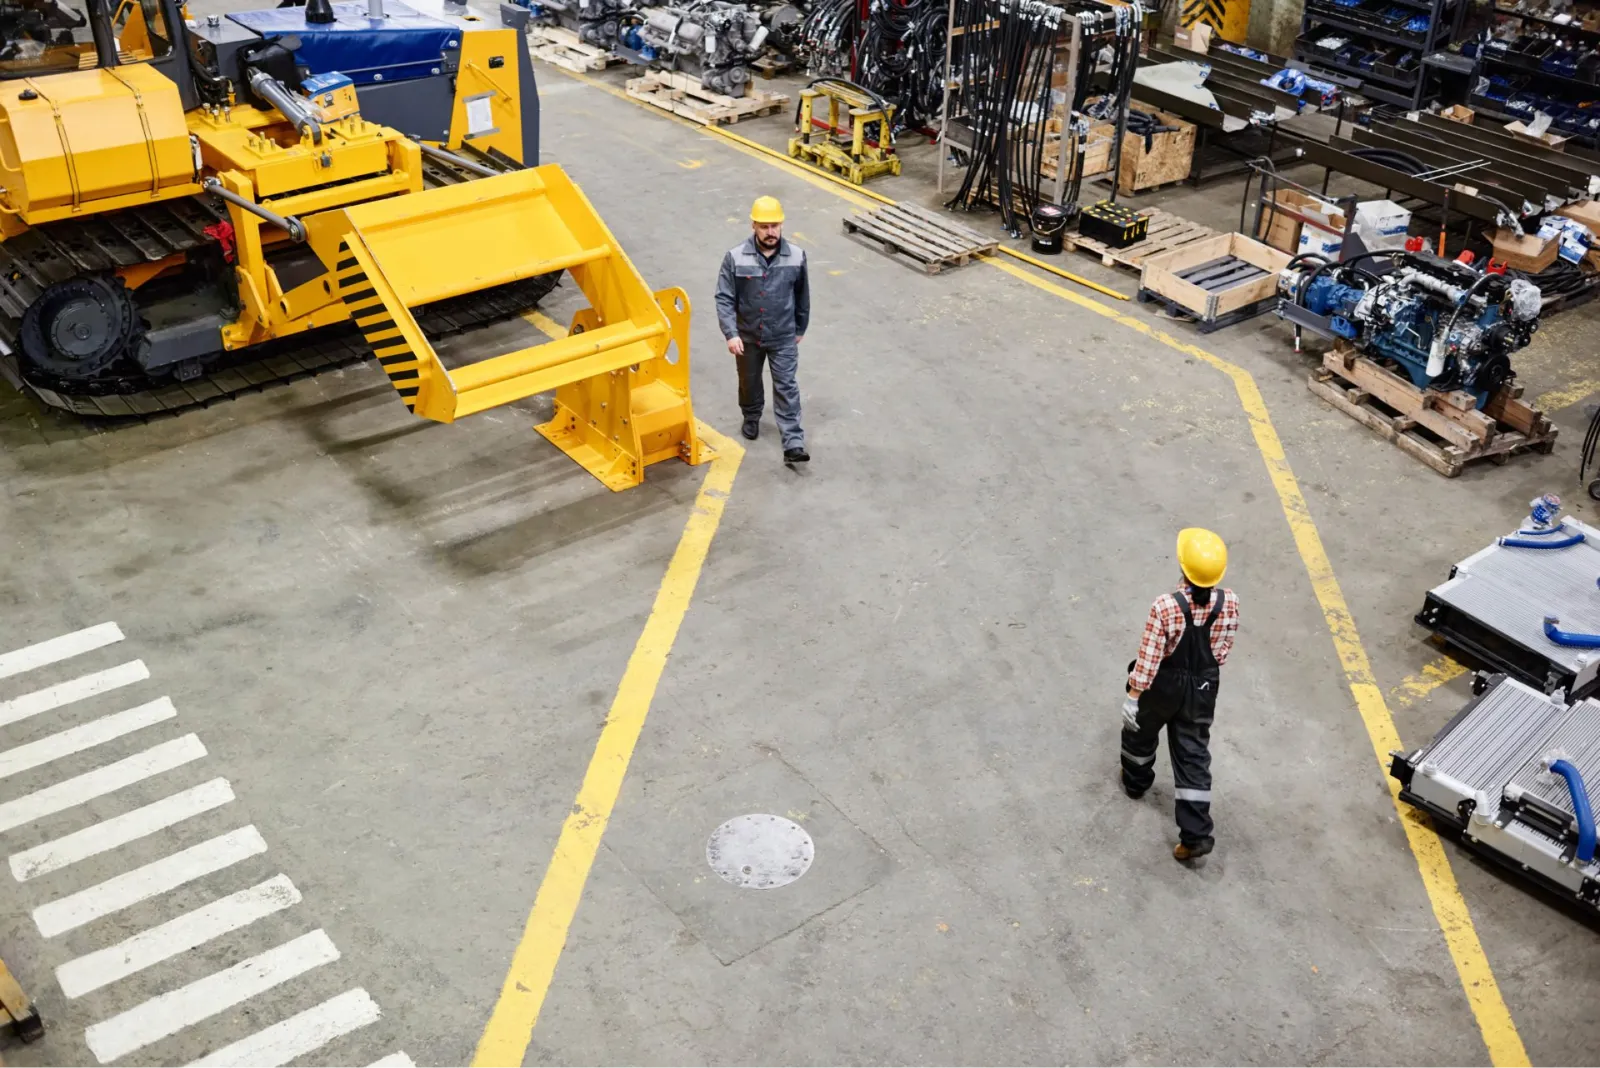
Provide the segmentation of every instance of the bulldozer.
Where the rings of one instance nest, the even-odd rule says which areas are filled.
[[[442,423],[554,389],[555,417],[537,429],[613,490],[638,484],[647,464],[675,456],[694,464],[710,458],[697,433],[689,396],[688,299],[681,289],[651,291],[582,192],[557,165],[539,165],[539,101],[525,39],[527,10],[503,3],[498,22],[451,0],[359,0],[191,17],[175,0],[0,0],[0,373],[45,404],[91,418],[128,418],[175,411],[358,360],[376,359],[408,411]],[[564,337],[448,367],[433,342],[528,313],[565,275],[589,298]]]

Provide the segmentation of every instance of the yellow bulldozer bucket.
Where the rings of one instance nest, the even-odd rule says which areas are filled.
[[[555,418],[537,429],[614,491],[638,485],[648,464],[675,456],[695,465],[711,457],[697,436],[689,392],[689,300],[680,288],[652,293],[583,194],[557,165],[547,165],[344,208],[348,231],[341,240],[336,276],[346,308],[406,405],[419,416],[444,422],[555,389]],[[567,271],[589,300],[566,337],[446,369],[411,312],[434,302],[561,270]]]

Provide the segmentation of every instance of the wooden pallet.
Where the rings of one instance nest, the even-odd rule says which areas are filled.
[[[1124,248],[1112,248],[1101,241],[1074,233],[1064,235],[1064,247],[1085,251],[1099,256],[1104,266],[1115,266],[1137,271],[1142,269],[1145,259],[1154,254],[1182,248],[1194,242],[1217,236],[1219,232],[1208,227],[1193,223],[1160,209],[1147,209],[1140,213],[1147,215],[1149,219],[1146,238]]]
[[[785,108],[790,97],[779,93],[750,89],[745,96],[737,98],[711,92],[703,88],[697,80],[680,72],[652,72],[626,82],[626,91],[629,96],[649,103],[680,116],[705,125],[731,124],[743,119],[769,114]]]
[[[796,64],[792,57],[773,55],[768,55],[757,58],[748,65],[758,73],[761,78],[770,80],[775,76],[788,73],[795,68]]]
[[[885,254],[917,267],[929,274],[935,274],[947,267],[964,265],[976,256],[994,253],[999,243],[927,209],[907,204],[885,207],[864,215],[850,215],[843,218],[844,232],[865,238]]]
[[[533,25],[529,29],[529,50],[534,58],[576,73],[586,73],[604,69],[614,63],[619,63],[623,60],[613,52],[583,42],[573,32],[562,27]]]
[[[1325,354],[1323,366],[1312,371],[1307,383],[1312,392],[1447,477],[1457,477],[1467,463],[1483,458],[1504,465],[1514,454],[1531,451],[1543,454],[1551,452],[1558,433],[1542,413],[1520,400],[1521,387],[1506,386],[1479,411],[1471,394],[1461,391],[1445,392],[1419,389],[1408,380],[1342,345]]]

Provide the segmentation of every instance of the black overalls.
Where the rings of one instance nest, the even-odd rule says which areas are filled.
[[[1149,689],[1140,696],[1137,730],[1124,726],[1121,737],[1121,768],[1129,789],[1143,792],[1151,787],[1160,732],[1166,726],[1175,783],[1175,808],[1181,843],[1192,846],[1212,836],[1209,732],[1213,719],[1219,680],[1219,667],[1211,647],[1210,630],[1221,611],[1225,593],[1214,589],[1209,614],[1200,628],[1194,625],[1186,593],[1173,594],[1186,623],[1177,648],[1163,660]]]

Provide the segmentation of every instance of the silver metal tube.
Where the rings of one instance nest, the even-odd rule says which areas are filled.
[[[430,145],[419,140],[416,142],[424,154],[485,177],[494,177],[501,173],[449,151]]]
[[[259,217],[277,227],[286,231],[294,242],[303,243],[306,239],[306,231],[302,222],[296,217],[280,215],[250,200],[223,187],[218,179],[211,177],[206,177],[202,184],[207,191],[238,207]]]
[[[383,19],[385,15],[383,0],[368,0],[368,17],[374,19]]]
[[[311,111],[308,103],[295,96],[279,81],[259,70],[250,72],[249,81],[251,90],[257,95],[268,101],[302,132],[310,132],[314,143],[320,144],[322,139],[321,126]]]

